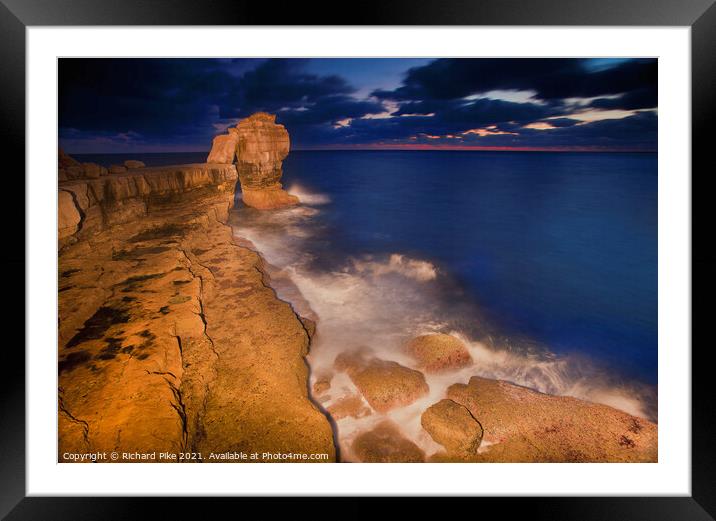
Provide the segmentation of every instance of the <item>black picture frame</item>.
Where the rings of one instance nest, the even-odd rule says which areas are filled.
[[[716,7],[713,0],[485,0],[369,1],[351,5],[292,2],[283,4],[237,0],[216,0],[205,3],[189,0],[0,0],[0,48],[2,136],[5,198],[2,204],[4,245],[1,261],[5,292],[1,300],[7,342],[3,347],[3,387],[0,393],[0,515],[12,519],[119,519],[139,517],[139,512],[147,512],[149,498],[25,497],[25,354],[18,346],[25,343],[25,288],[18,273],[25,271],[25,227],[18,224],[25,214],[25,175],[25,30],[28,26],[55,25],[458,25],[691,26],[692,120],[692,278],[699,274],[699,283],[692,285],[692,495],[687,497],[472,498],[483,506],[499,509],[500,514],[534,519],[625,520],[707,520],[716,517],[716,459],[711,382],[713,367],[708,362],[710,346],[703,335],[699,344],[696,334],[704,330],[711,310],[706,305],[714,290],[714,259],[707,246],[695,247],[695,235],[711,224],[706,180],[713,169],[710,152],[713,147],[707,127],[712,123],[716,101]],[[193,510],[204,513],[217,507],[217,499],[198,498],[163,500],[163,516],[190,515]],[[244,513],[254,499],[226,499],[218,502],[223,506],[240,500]]]

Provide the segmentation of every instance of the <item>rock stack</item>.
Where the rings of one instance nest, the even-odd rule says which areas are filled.
[[[240,121],[235,128],[230,128],[228,134],[218,136],[214,139],[210,153],[207,159],[207,163],[232,163],[236,157],[243,202],[248,206],[259,209],[273,209],[298,204],[299,199],[283,190],[280,181],[282,174],[282,162],[288,154],[290,145],[288,133],[284,126],[275,123],[275,115],[260,112]]]

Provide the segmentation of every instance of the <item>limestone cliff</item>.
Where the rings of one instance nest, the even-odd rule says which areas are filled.
[[[308,370],[304,359],[310,343],[309,332],[289,304],[278,299],[270,286],[259,255],[235,244],[231,229],[225,223],[233,201],[237,175],[234,165],[205,164],[131,170],[127,173],[59,183],[59,454],[59,461],[66,461],[65,453],[110,452],[125,453],[200,452],[205,463],[213,453],[235,452],[326,454],[324,461],[335,461],[332,429],[326,417],[310,400],[307,390]]]
[[[195,164],[171,167],[139,168],[93,179],[78,179],[60,182],[58,198],[59,211],[58,220],[59,247],[91,236],[113,225],[127,223],[149,214],[153,207],[179,200],[187,201],[214,194],[225,194],[229,201],[233,198],[237,177],[234,165],[214,164]]]
[[[272,209],[298,204],[298,198],[287,193],[282,187],[280,180],[282,176],[282,162],[288,154],[290,145],[288,133],[284,126],[275,123],[276,116],[265,113],[257,113],[240,121],[235,128],[229,129],[229,133],[215,138],[207,161],[231,164],[236,157],[243,201],[246,205],[259,209]]]

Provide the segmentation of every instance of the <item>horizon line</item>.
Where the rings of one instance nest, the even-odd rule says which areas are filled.
[[[569,146],[546,147],[518,146],[514,147],[506,146],[467,146],[452,145],[443,146],[407,144],[405,145],[373,145],[343,146],[301,147],[293,149],[297,151],[344,151],[361,150],[365,151],[376,150],[381,151],[385,150],[408,151],[463,151],[478,152],[482,151],[499,152],[605,152],[609,153],[614,152],[641,152],[656,153],[658,149],[636,148],[613,148],[594,146],[568,147]]]
[[[478,152],[551,152],[566,153],[570,152],[593,153],[657,153],[659,149],[633,148],[609,148],[593,146],[573,147],[531,147],[527,146],[519,147],[484,146],[480,147],[457,146],[412,145],[383,145],[335,146],[297,147],[290,150],[295,152],[310,151],[455,151]],[[208,154],[207,150],[180,150],[173,149],[169,150],[112,152],[96,151],[74,151],[64,150],[71,155],[116,155],[141,154],[197,153],[204,152]]]

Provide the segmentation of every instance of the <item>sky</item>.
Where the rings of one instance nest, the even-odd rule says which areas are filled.
[[[209,151],[213,137],[222,134],[241,119],[259,111],[273,113],[289,132],[292,149],[393,149],[655,151],[657,146],[657,59],[558,58],[430,58],[202,59],[94,59],[64,58],[59,60],[59,145],[69,153],[127,153]]]

